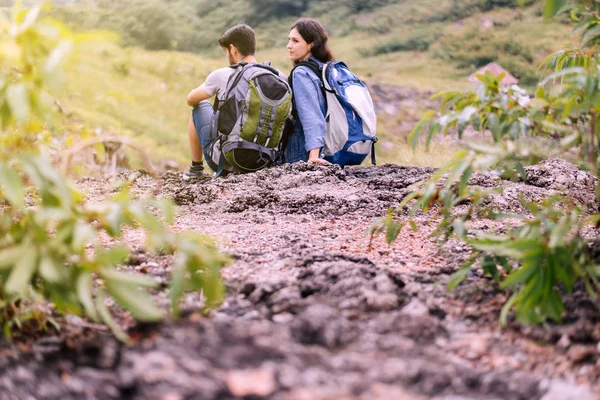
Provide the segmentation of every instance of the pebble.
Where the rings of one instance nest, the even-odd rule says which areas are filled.
[[[401,313],[407,315],[414,317],[418,317],[427,316],[429,313],[427,306],[422,302],[419,299],[413,298],[407,305],[402,308]]]
[[[576,363],[581,362],[589,358],[594,356],[595,351],[592,346],[576,345],[572,345],[567,353],[568,358],[572,361]]]
[[[249,397],[251,396],[264,397],[268,396],[274,392],[276,388],[276,384],[273,371],[265,369],[256,369],[252,370],[233,370],[228,372],[226,379],[226,383],[230,392],[236,397]]]
[[[553,381],[545,381],[540,384],[540,388],[546,391],[545,395],[540,400],[598,400],[591,392],[590,389],[584,386],[577,386],[564,381],[555,380]]]
[[[293,314],[287,313],[280,313],[282,314],[277,314],[273,316],[272,320],[276,323],[281,324],[285,324],[291,322],[294,318]]]
[[[489,343],[487,339],[480,337],[474,337],[470,342],[469,349],[465,356],[468,359],[473,360],[478,359],[488,353]]]
[[[569,348],[571,344],[571,342],[568,335],[567,334],[563,334],[560,339],[557,343],[557,346],[562,349],[566,349],[565,350]]]

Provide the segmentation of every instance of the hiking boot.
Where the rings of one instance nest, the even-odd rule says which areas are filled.
[[[207,177],[209,176],[204,173],[204,168],[203,163],[192,162],[191,166],[188,170],[184,171],[182,178],[187,181],[189,180]]]

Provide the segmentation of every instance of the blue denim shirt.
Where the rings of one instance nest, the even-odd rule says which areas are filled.
[[[293,133],[288,143],[289,150],[286,149],[286,159],[289,163],[308,159],[308,152],[313,149],[317,148],[321,148],[325,145],[326,125],[325,117],[326,113],[326,102],[322,91],[320,78],[309,69],[304,67],[300,67],[295,69],[292,77],[294,102],[298,115],[297,119],[294,126]],[[310,58],[322,66],[324,64],[312,56]],[[301,145],[304,144],[304,154],[297,154],[302,151]]]

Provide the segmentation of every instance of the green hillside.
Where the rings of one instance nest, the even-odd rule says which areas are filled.
[[[345,61],[366,81],[411,88],[423,92],[466,88],[469,84],[465,79],[479,67],[495,60],[520,79],[523,86],[532,87],[538,81],[537,65],[551,51],[571,42],[570,27],[558,21],[547,22],[542,19],[537,2],[519,9],[512,0],[423,0],[419,2],[378,0],[368,1],[340,1],[282,0],[276,3],[257,0],[208,1],[204,0],[136,0],[131,4],[105,0],[77,2],[55,7],[53,14],[80,29],[105,28],[119,32],[125,47],[93,45],[81,55],[73,67],[76,77],[69,82],[65,103],[75,119],[107,132],[135,137],[158,159],[170,159],[182,164],[188,161],[186,126],[189,109],[185,102],[186,94],[200,83],[211,70],[223,65],[225,60],[215,41],[225,28],[238,22],[249,22],[254,26],[259,37],[258,59],[272,61],[275,66],[285,72],[291,70],[285,47],[289,28],[299,15],[318,17],[326,24],[331,36],[331,46],[337,58]],[[416,121],[424,105],[416,102],[410,110],[400,110],[396,116],[381,114],[378,135],[395,146],[381,150],[382,161],[404,163],[438,165],[452,153],[446,149],[438,154],[412,154],[403,143],[407,128],[394,129],[400,122]]]

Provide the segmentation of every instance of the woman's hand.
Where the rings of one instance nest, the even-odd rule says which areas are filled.
[[[309,153],[308,163],[324,165],[330,165],[331,163],[319,157],[320,150],[321,149],[317,148],[316,149],[312,149]]]
[[[309,158],[308,161],[309,163],[325,165],[330,165],[331,163],[323,159],[316,157],[318,158]]]

